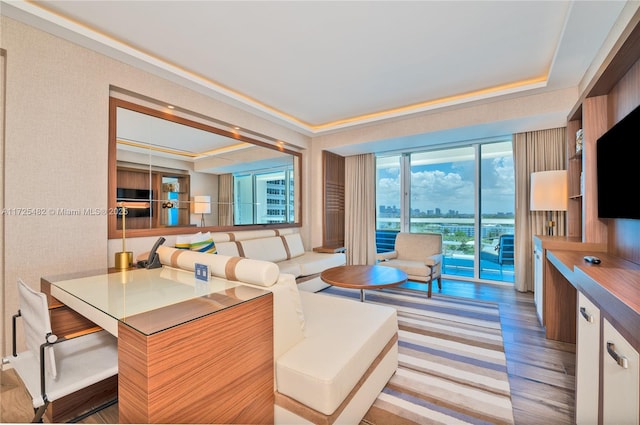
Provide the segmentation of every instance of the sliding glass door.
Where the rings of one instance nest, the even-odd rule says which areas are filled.
[[[486,144],[480,145],[480,221],[479,225],[480,231],[479,243],[481,248],[479,252],[480,278],[484,279],[514,282],[514,229],[515,195],[515,179],[513,163],[512,142],[507,142]]]
[[[379,156],[377,160],[377,246],[379,252],[392,250],[396,232],[403,231],[418,233],[427,232],[443,234],[443,272],[445,276],[513,282],[514,177],[511,140],[482,144],[478,143],[444,149]]]

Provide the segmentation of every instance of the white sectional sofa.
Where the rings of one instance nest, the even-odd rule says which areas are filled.
[[[276,424],[358,424],[398,367],[397,318],[396,309],[307,291],[299,291],[293,275],[283,272],[272,262],[227,256],[222,254],[215,255],[161,246],[158,251],[163,266],[193,271],[195,262],[207,264],[213,276],[272,291],[274,298],[274,350],[275,398],[274,415]]]
[[[299,288],[307,291],[316,292],[329,286],[321,280],[319,276],[322,271],[328,268],[344,265],[346,261],[345,253],[320,253],[305,249],[300,235],[295,228],[226,232],[209,233],[218,254],[268,261],[276,263],[282,273],[292,274],[296,278]],[[190,235],[177,236],[177,242],[183,242],[189,239]]]

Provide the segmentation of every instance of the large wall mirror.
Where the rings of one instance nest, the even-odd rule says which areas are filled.
[[[122,237],[123,226],[128,237],[191,233],[205,229],[211,231],[300,226],[301,153],[285,148],[280,144],[246,136],[236,132],[215,127],[200,120],[193,120],[181,115],[160,110],[112,97],[110,101],[109,148],[109,175],[108,188],[109,200],[108,231],[110,239]]]

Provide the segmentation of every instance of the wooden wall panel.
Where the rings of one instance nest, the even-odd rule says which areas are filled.
[[[323,150],[323,247],[340,247],[344,246],[345,224],[345,160],[342,156]]]
[[[607,221],[598,218],[597,203],[596,145],[597,139],[609,129],[607,109],[607,96],[598,96],[585,99],[583,106],[583,130],[584,134],[583,149],[583,159],[584,181],[582,237],[583,242],[596,243],[607,243]]]

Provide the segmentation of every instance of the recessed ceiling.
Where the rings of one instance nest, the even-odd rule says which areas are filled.
[[[290,1],[59,1],[5,2],[49,25],[47,30],[63,29],[66,38],[82,37],[82,43],[138,61],[142,60],[160,72],[212,96],[223,98],[308,134],[312,134],[508,94],[576,87],[593,60],[626,3],[621,1]]]
[[[225,136],[152,116],[123,108],[117,108],[116,116],[117,124],[116,140],[120,147],[134,151],[144,151],[153,150],[155,155],[161,155],[172,158],[179,158],[185,160],[193,160],[241,149],[247,149],[255,145]]]

